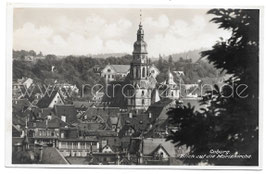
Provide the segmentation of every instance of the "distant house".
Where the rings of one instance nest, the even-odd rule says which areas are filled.
[[[130,65],[114,65],[108,64],[101,72],[101,76],[104,77],[107,82],[108,82],[116,80],[116,78],[121,77],[126,77],[130,70]]]
[[[115,130],[120,129],[118,122],[120,120],[118,119],[119,113],[119,108],[115,107],[89,107],[79,118],[80,122],[84,125],[80,128],[85,131],[90,130],[106,130],[104,129],[113,130],[111,129]]]
[[[147,138],[143,139],[139,138],[133,138],[131,141],[129,149],[130,154],[138,158],[138,164],[151,165],[171,165],[179,163],[176,159],[178,156],[177,152],[178,152],[177,148],[174,144],[169,141],[167,141],[163,138]],[[185,147],[181,147],[184,149],[183,153],[188,153],[187,149]]]
[[[61,153],[66,157],[84,157],[89,155],[90,153],[95,152],[99,152],[99,144],[96,138],[91,138],[93,137],[87,138],[79,138],[78,133],[77,135],[78,131],[76,128],[61,128],[61,132],[60,137],[58,141],[58,148]]]
[[[64,104],[63,98],[62,97],[60,93],[58,92],[60,91],[55,90],[51,92],[47,92],[45,96],[44,96],[38,101],[37,106],[40,108],[52,108],[55,106],[53,105],[60,104]]]
[[[33,137],[34,139],[34,144],[38,144],[43,145],[43,144],[54,147],[57,147],[58,143],[58,139],[60,135],[60,128],[63,127],[68,126],[68,124],[64,122],[57,117],[51,118],[53,117],[47,117],[47,120],[29,122],[28,125],[29,125],[29,129],[30,137]]]
[[[113,153],[113,151],[111,147],[107,144],[102,148],[102,153]]]
[[[18,99],[22,97],[24,97],[22,96],[26,93],[25,90],[26,90],[31,87],[31,86],[33,83],[33,79],[24,77],[20,78],[22,79],[18,79],[18,80],[13,82],[12,85],[12,93],[13,99]]]
[[[34,56],[32,56],[28,55],[24,57],[24,60],[27,61],[34,61]]]
[[[185,94],[183,94],[183,96],[193,98],[197,98],[201,96],[202,95],[201,92],[200,85],[198,84],[184,84],[185,90]]]

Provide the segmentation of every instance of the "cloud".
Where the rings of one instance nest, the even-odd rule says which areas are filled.
[[[113,23],[108,23],[102,18],[96,15],[91,15],[86,18],[85,21],[79,20],[75,20],[77,21],[67,19],[65,16],[61,16],[56,19],[56,24],[58,25],[53,25],[53,28],[47,26],[43,26],[39,28],[31,23],[26,23],[20,28],[14,31],[13,35],[14,45],[14,49],[18,49],[31,50],[41,51],[47,54],[69,55],[70,54],[79,55],[88,54],[109,53],[120,52],[125,50],[130,51],[131,46],[127,43],[121,39],[115,40],[116,37],[120,37],[126,34],[131,26],[132,28],[132,23],[128,20],[122,18],[117,21]]]
[[[95,14],[91,14],[83,18],[70,18],[63,15],[59,16],[55,16],[51,23],[46,23],[42,25],[38,25],[31,22],[27,22],[19,28],[15,29],[13,35],[13,43],[14,49],[18,50],[22,49],[29,50],[41,51],[45,54],[70,55],[81,55],[105,53],[111,53],[126,52],[131,54],[133,50],[133,44],[136,38],[136,33],[138,21],[129,20],[124,16],[111,20]],[[146,17],[143,21],[143,25],[145,32],[145,40],[148,45],[148,52],[150,57],[156,57],[160,54],[164,54],[166,55],[204,47],[210,47],[221,37],[228,38],[231,33],[223,30],[218,30],[216,24],[210,24],[204,16],[195,15],[187,20],[170,17],[164,14],[162,14],[157,17]]]
[[[195,15],[190,21],[186,21],[178,19],[172,22],[167,28],[164,32],[158,33],[154,33],[151,38],[147,41],[149,45],[148,50],[150,56],[158,57],[159,54],[163,54],[167,55],[180,52],[197,49],[202,48],[209,48],[216,43],[219,37],[229,38],[231,33],[223,30],[217,30],[214,32],[209,32],[208,22],[203,16],[199,16]]]
[[[161,15],[157,18],[159,19],[155,19],[151,17],[149,17],[145,18],[143,22],[144,25],[154,29],[160,29],[158,30],[166,29],[169,25],[169,21],[168,17],[164,14]]]

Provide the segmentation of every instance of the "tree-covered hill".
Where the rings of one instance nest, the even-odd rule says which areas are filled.
[[[35,61],[25,61],[21,60],[13,59],[13,81],[23,77],[29,77],[33,79],[37,82],[44,83],[48,83],[50,79],[69,83],[76,84],[79,89],[85,84],[89,86],[98,83],[103,83],[103,79],[101,79],[100,74],[95,72],[95,67],[102,68],[108,64],[125,64],[129,65],[132,60],[132,55],[127,55],[120,57],[96,58],[89,57],[85,56],[68,56],[64,58],[60,59],[53,55],[46,55],[44,59],[39,59]],[[185,83],[196,83],[199,79],[214,78],[219,77],[219,71],[206,61],[198,61],[197,63],[193,63],[192,60],[181,59],[174,61],[171,57],[167,60],[160,58],[161,59],[152,62],[161,72],[157,79],[160,83],[164,80],[167,72],[169,68],[173,71],[184,71],[185,76],[182,77]],[[22,50],[23,51],[13,51],[13,54],[19,55],[26,54],[30,52]],[[29,51],[36,56],[32,51]]]

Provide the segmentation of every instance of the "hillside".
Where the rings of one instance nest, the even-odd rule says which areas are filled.
[[[100,74],[96,72],[94,67],[98,67],[102,68],[109,64],[125,64],[129,65],[132,60],[132,55],[126,55],[121,57],[95,58],[84,56],[68,56],[64,58],[59,59],[54,55],[48,55],[43,59],[30,62],[21,60],[13,60],[13,80],[17,80],[23,77],[28,77],[32,78],[36,82],[42,83],[47,83],[55,80],[69,83],[76,84],[80,90],[84,84],[89,88],[97,83],[103,84],[104,80],[100,76]],[[200,79],[217,79],[220,75],[220,71],[214,68],[214,66],[205,61],[200,60],[195,63],[189,59],[168,60],[160,58],[161,59],[151,62],[159,69],[160,73],[158,77],[157,76],[157,81],[160,82],[164,81],[169,67],[173,71],[183,71],[186,76],[182,77],[185,83],[196,83]]]
[[[178,61],[180,58],[187,59],[191,59],[193,63],[197,62],[201,57],[201,54],[199,54],[203,51],[207,50],[206,48],[202,48],[202,49],[193,50],[179,53],[173,54],[171,55],[174,61]]]

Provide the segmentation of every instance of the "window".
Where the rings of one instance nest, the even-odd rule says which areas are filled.
[[[145,67],[143,67],[142,70],[142,77],[145,77]]]
[[[111,69],[108,69],[107,72],[111,72]]]
[[[145,100],[143,98],[142,100],[142,105],[146,104],[145,103]]]
[[[143,97],[145,93],[143,89],[142,94]]]
[[[174,96],[173,90],[171,93],[172,96]]]

